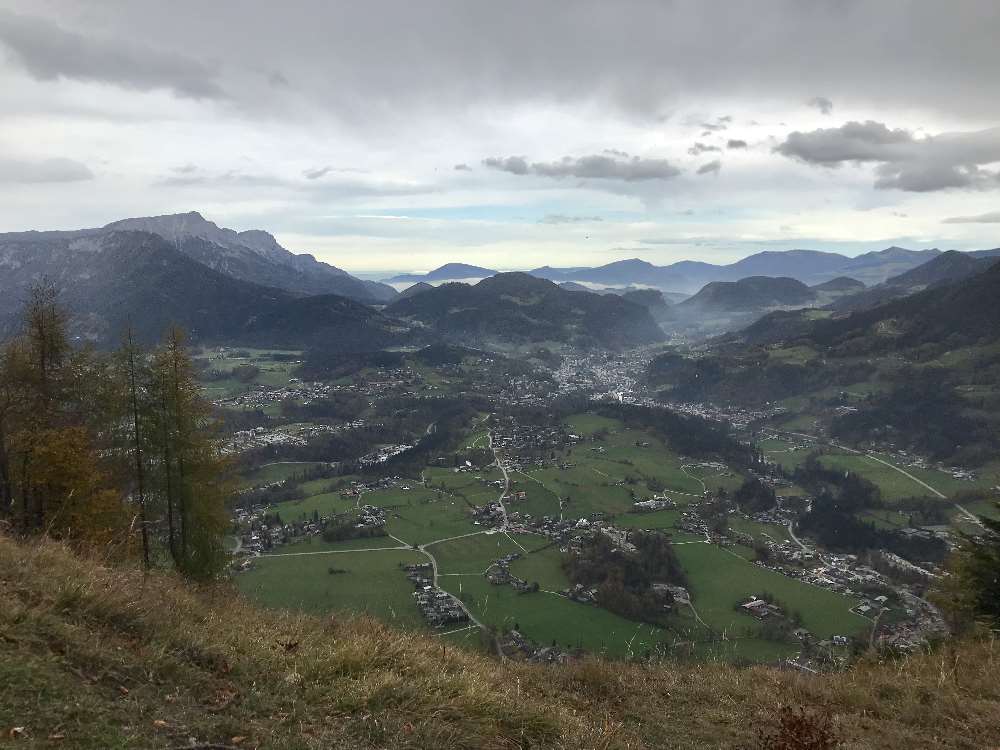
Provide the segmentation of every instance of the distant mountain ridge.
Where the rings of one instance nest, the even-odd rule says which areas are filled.
[[[361,301],[386,302],[395,297],[395,291],[386,285],[356,278],[339,268],[319,261],[312,255],[292,253],[281,246],[271,234],[262,230],[235,231],[217,226],[197,212],[125,219],[111,223],[96,231],[136,230],[159,235],[190,257],[213,269],[242,280],[279,288],[303,295],[337,294]]]
[[[555,283],[523,273],[504,273],[487,278],[474,285],[448,283],[396,301],[385,309],[387,314],[416,321],[443,337],[477,346],[486,343],[518,344],[551,341],[591,347],[597,346],[615,349],[660,342],[666,338],[647,308],[614,295],[604,295],[560,289]]]
[[[386,284],[429,282],[435,281],[439,282],[472,279],[478,280],[495,275],[498,271],[468,264],[454,262],[445,264],[425,274],[401,274],[385,280]]]
[[[248,344],[299,346],[315,342],[354,347],[371,347],[381,340],[395,340],[405,331],[371,307],[339,295],[302,296],[289,291],[237,279],[194,260],[158,234],[118,229],[82,235],[37,233],[13,240],[0,235],[0,337],[11,334],[18,324],[17,315],[31,285],[45,278],[59,288],[61,300],[71,314],[73,336],[102,345],[117,345],[129,325],[145,344],[159,339],[170,324],[181,325],[195,341],[230,341]]]
[[[838,253],[805,249],[760,252],[729,264],[719,265],[701,261],[683,260],[662,267],[638,258],[616,261],[596,267],[539,267],[526,272],[533,276],[560,283],[579,283],[610,287],[634,286],[655,288],[667,292],[695,294],[709,283],[719,281],[736,281],[753,276],[789,277],[808,285],[816,285],[842,277],[848,277],[871,287],[918,266],[942,254],[938,249],[910,250],[893,246],[879,251],[872,251],[852,258]],[[450,263],[426,274],[404,274],[385,281],[394,284],[484,278],[498,273],[491,269],[459,263]]]
[[[963,280],[986,270],[1000,259],[1000,250],[969,253],[948,251],[936,256],[927,262],[891,278],[880,284],[850,296],[844,296],[830,304],[830,309],[840,312],[863,310],[937,286]]]
[[[693,296],[677,305],[678,309],[683,311],[702,310],[709,312],[752,312],[780,306],[802,306],[814,301],[816,294],[807,286],[794,278],[784,277],[753,276],[729,282],[722,281],[709,283]]]

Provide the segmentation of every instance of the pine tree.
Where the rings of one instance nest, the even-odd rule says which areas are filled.
[[[227,562],[223,541],[228,524],[224,503],[233,490],[228,481],[227,463],[218,451],[209,406],[200,395],[190,356],[186,349],[183,332],[173,327],[167,334],[164,345],[154,354],[151,396],[155,417],[149,429],[159,466],[151,480],[157,488],[167,517],[168,547],[178,569],[190,577],[205,578],[214,575]]]
[[[963,543],[951,562],[951,574],[939,583],[935,592],[935,600],[942,606],[949,618],[951,627],[956,631],[965,630],[977,622],[993,630],[1000,629],[1000,520],[981,517],[982,532],[975,536],[965,535]]]

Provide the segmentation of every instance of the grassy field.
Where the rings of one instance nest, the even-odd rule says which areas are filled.
[[[762,539],[769,537],[778,542],[791,540],[787,528],[783,526],[772,524],[765,524],[757,522],[739,515],[729,515],[728,522],[729,527],[735,531],[749,534],[756,539]]]
[[[860,601],[831,592],[795,580],[752,564],[738,556],[716,546],[707,544],[686,544],[676,546],[677,555],[688,576],[694,605],[703,619],[716,631],[726,630],[735,635],[744,635],[744,630],[757,630],[757,621],[748,615],[734,611],[734,605],[753,595],[772,594],[791,611],[800,611],[804,626],[820,638],[827,638],[835,634],[851,635],[863,632],[869,625],[868,621],[848,611]]]
[[[323,615],[335,611],[370,614],[388,623],[417,628],[424,627],[423,621],[412,599],[413,586],[399,568],[400,564],[425,562],[426,558],[419,553],[396,550],[369,552],[345,552],[281,556],[265,556],[255,559],[253,570],[236,575],[236,583],[244,593],[268,607],[299,610]],[[328,572],[331,567],[348,572],[333,574]],[[385,541],[391,544],[391,540],[370,540],[378,546]]]
[[[555,498],[564,500],[563,515],[570,518],[585,517],[598,512],[613,515],[626,514],[636,499],[647,499],[658,492],[665,492],[682,505],[709,489],[735,489],[743,480],[724,469],[699,463],[685,464],[685,460],[671,451],[663,442],[643,431],[626,429],[620,421],[590,414],[579,414],[567,419],[569,430],[584,437],[598,434],[598,439],[579,443],[559,457],[569,468],[550,467],[528,471],[526,475],[549,491],[537,503],[531,500],[532,485],[528,482],[522,486],[529,492],[529,505],[526,511],[536,515],[555,514]],[[622,516],[625,526],[644,523]]]
[[[674,528],[681,515],[681,509],[669,509],[645,513],[626,513],[615,516],[614,523],[618,526],[626,528],[651,529],[659,529],[670,530]]]
[[[513,534],[509,535],[496,533],[490,534],[482,534],[432,545],[428,547],[437,560],[440,574],[483,574],[492,561],[512,552],[530,551],[544,545],[546,541],[543,537],[533,535]]]
[[[512,563],[510,567],[512,573],[530,583],[537,582],[542,589],[558,592],[570,587],[570,582],[562,567],[565,557],[556,545],[547,547],[535,550]]]
[[[17,543],[0,533],[0,725],[5,742],[17,747],[103,750],[107,748],[252,747],[299,750],[307,746],[340,750],[374,747],[459,749],[475,748],[746,749],[758,731],[776,728],[782,707],[829,714],[841,747],[862,749],[973,750],[1000,746],[1000,689],[996,643],[990,640],[964,641],[904,658],[866,658],[845,672],[814,675],[764,667],[741,669],[722,664],[621,664],[587,659],[553,667],[496,661],[475,647],[471,630],[444,637],[422,630],[408,632],[362,618],[312,616],[265,609],[223,585],[193,586],[168,573],[73,555],[67,545],[48,542]],[[578,605],[562,614],[567,621],[589,628],[582,614],[600,611]],[[724,643],[699,646],[703,656],[731,646]],[[646,628],[637,628],[633,647],[648,641]]]
[[[261,466],[241,477],[240,484],[244,487],[254,487],[285,480],[303,473],[309,469],[325,466],[324,462],[277,462]]]
[[[583,648],[592,653],[618,658],[645,653],[654,644],[664,642],[667,637],[666,631],[630,621],[599,608],[574,602],[560,596],[543,592],[522,594],[507,586],[494,586],[481,576],[442,579],[442,585],[460,598],[484,622],[502,627],[517,628],[526,636],[537,642],[548,645],[553,642],[568,648]]]
[[[436,540],[473,532],[479,529],[471,523],[466,503],[445,495],[429,494],[423,491],[423,497],[415,497],[410,505],[387,511],[387,528],[390,533],[409,544],[424,544]],[[381,504],[377,498],[371,497],[365,499],[376,504]]]

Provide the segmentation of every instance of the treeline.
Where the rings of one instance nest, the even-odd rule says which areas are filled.
[[[863,409],[834,419],[830,429],[833,436],[856,444],[871,440],[893,442],[910,450],[942,460],[952,460],[971,465],[978,465],[993,459],[999,442],[996,417],[982,412],[974,415],[969,403],[956,393],[957,382],[949,373],[913,368],[908,368],[898,376],[898,384],[887,393],[873,396]]]
[[[654,592],[652,583],[670,583],[687,586],[686,576],[667,537],[661,533],[636,531],[629,534],[629,541],[636,546],[637,552],[633,554],[622,553],[605,534],[598,533],[584,540],[579,549],[569,555],[563,566],[571,583],[597,589],[597,602],[602,607],[629,619],[657,624],[662,623],[665,605],[673,604],[670,594]]]
[[[751,449],[731,436],[726,426],[695,416],[684,415],[665,409],[656,409],[637,405],[604,403],[593,410],[600,415],[621,420],[628,427],[648,430],[661,439],[676,453],[694,458],[719,459],[735,468],[745,468],[754,464],[754,455]]]
[[[670,351],[651,360],[647,373],[648,381],[655,387],[668,387],[668,397],[677,401],[757,403],[778,400],[826,388],[832,385],[847,385],[866,380],[875,372],[875,366],[866,362],[834,363],[816,358],[801,364],[792,364],[781,361],[772,361],[766,351],[751,350],[740,354],[721,353],[693,359]]]
[[[228,523],[224,505],[230,492],[223,460],[217,451],[208,404],[201,397],[181,330],[169,330],[162,345],[151,352],[138,347],[129,331],[120,349],[108,355],[70,344],[67,317],[52,286],[43,284],[33,290],[23,313],[22,331],[0,349],[0,519],[20,535],[46,534],[82,547],[97,547],[114,556],[141,556],[146,566],[169,564],[191,577],[210,577],[226,563],[222,538]]]
[[[811,508],[799,521],[800,529],[816,538],[820,544],[834,550],[856,553],[871,549],[885,549],[909,560],[941,562],[947,556],[947,547],[940,539],[904,535],[894,530],[879,528],[858,518],[857,514],[865,510],[883,508],[881,493],[875,485],[856,474],[827,468],[820,463],[816,454],[812,454],[793,473],[794,481],[815,496]]]

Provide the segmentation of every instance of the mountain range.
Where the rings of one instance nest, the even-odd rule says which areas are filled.
[[[9,334],[17,324],[17,314],[32,284],[45,278],[60,290],[61,300],[73,315],[72,333],[80,339],[104,345],[117,343],[129,324],[140,341],[156,341],[171,323],[182,326],[196,340],[236,340],[244,343],[285,341],[300,345],[321,339],[342,344],[359,339],[370,342],[391,339],[399,330],[373,308],[343,296],[331,294],[308,296],[239,279],[196,261],[158,234],[143,231],[114,230],[86,233],[27,233],[12,240],[10,235],[0,235],[0,268],[4,271],[0,285],[0,333]]]
[[[834,315],[818,318],[806,310],[778,311],[764,316],[743,330],[724,336],[723,341],[762,345],[803,341],[811,345],[835,348],[856,353],[906,348],[924,345],[955,347],[976,344],[989,344],[1000,340],[1000,252],[987,251],[978,256],[944,253],[917,270],[903,274],[858,295],[842,298],[841,304],[854,300],[854,308],[837,311],[838,303],[831,305]]]
[[[916,267],[891,278],[880,284],[852,295],[842,297],[831,303],[829,308],[841,312],[863,310],[891,300],[901,298],[925,289],[966,279],[987,269],[1000,258],[1000,250],[984,250],[967,253],[952,251],[947,251]]]
[[[25,232],[0,234],[0,268],[15,276],[5,280],[6,284],[20,285],[24,281],[17,272],[29,265],[36,274],[59,276],[63,266],[72,267],[86,259],[86,249],[114,232],[144,232],[157,235],[187,257],[232,278],[280,289],[299,295],[336,294],[369,303],[381,303],[393,299],[397,293],[387,285],[359,279],[336,267],[319,261],[309,254],[295,254],[282,247],[271,234],[261,230],[236,231],[219,227],[196,212],[180,214],[124,219],[99,228],[67,231]],[[47,260],[44,268],[40,263],[42,259],[25,257],[28,252],[43,255]],[[72,257],[82,251],[83,258]]]
[[[853,258],[836,253],[804,249],[784,251],[764,251],[730,264],[720,265],[699,261],[684,260],[661,267],[637,258],[613,262],[597,267],[577,267],[559,268],[544,266],[528,271],[531,275],[560,283],[576,283],[603,286],[644,286],[677,293],[694,294],[707,284],[716,281],[734,281],[752,276],[789,277],[810,285],[820,284],[840,277],[847,277],[871,286],[918,266],[940,254],[940,249],[911,250],[895,247],[869,252]],[[490,269],[458,263],[449,263],[426,274],[408,274],[387,279],[387,283],[398,284],[489,277],[497,272]]]
[[[476,345],[548,341],[615,348],[662,341],[663,329],[687,337],[704,337],[742,328],[773,309],[826,306],[837,316],[971,277],[996,262],[1000,249],[968,253],[889,249],[852,258],[816,251],[763,252],[724,267],[690,260],[660,267],[635,259],[593,268],[558,269],[547,267],[524,273],[504,273],[465,264],[449,264],[406,284],[402,294],[386,284],[362,280],[310,256],[290,253],[265,231],[230,231],[194,213],[126,219],[95,229],[0,234],[0,335],[11,332],[30,287],[45,278],[58,288],[73,317],[76,337],[103,345],[117,343],[128,324],[144,342],[158,338],[170,323],[181,324],[197,340],[297,346],[338,346],[357,351],[453,339]],[[691,296],[662,288],[673,280],[682,286],[708,279]],[[795,315],[777,315],[788,332],[800,325]],[[439,283],[454,278],[481,279],[476,283]],[[866,290],[862,280],[881,278],[881,282]]]

